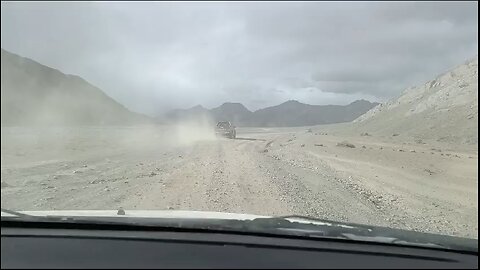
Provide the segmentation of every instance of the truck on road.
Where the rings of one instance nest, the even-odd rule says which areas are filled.
[[[218,137],[219,136],[227,137],[231,139],[235,139],[236,137],[236,130],[234,125],[233,125],[228,121],[218,121],[215,128],[215,133]]]

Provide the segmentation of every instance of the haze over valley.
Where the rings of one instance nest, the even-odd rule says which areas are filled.
[[[272,216],[297,215],[478,239],[478,7],[476,3],[325,3],[159,3],[2,3],[1,105],[1,206],[13,210],[99,210],[123,208],[127,210],[180,210],[243,213]],[[216,134],[215,126],[218,121],[230,121],[236,130],[236,138],[229,139]]]

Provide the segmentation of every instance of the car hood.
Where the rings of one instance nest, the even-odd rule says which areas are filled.
[[[124,210],[125,214],[123,215],[118,215],[118,210],[51,210],[47,211],[17,211],[20,213],[35,216],[66,216],[89,217],[122,217],[129,218],[127,217],[148,218],[159,218],[202,219],[217,219],[240,220],[252,220],[256,218],[267,218],[267,216],[220,212],[198,211],[172,210]],[[6,213],[2,212],[1,216],[15,216],[12,214]]]
[[[124,215],[119,215],[117,210],[56,210],[40,211],[17,211],[20,213],[32,216],[43,217],[69,216],[82,217],[93,217],[138,218],[156,218],[179,219],[195,219],[236,220],[240,221],[271,218],[274,218],[271,216],[223,212],[201,211],[171,210],[124,210]],[[333,226],[333,224],[329,222],[318,221],[314,220],[308,220],[300,218],[291,217],[284,219],[294,222],[309,224],[320,225]],[[335,226],[341,226],[347,228],[354,228],[351,226],[339,224],[335,224]],[[11,214],[2,212],[1,216],[14,216]]]
[[[210,219],[215,220],[236,220],[241,221],[274,218],[273,216],[223,212],[201,211],[171,210],[124,210],[124,214],[120,215],[118,214],[118,210],[56,210],[40,211],[17,211],[20,213],[32,216],[43,217],[73,216],[78,217],[99,217],[132,218],[154,218],[177,219],[202,219],[206,220]],[[286,220],[299,223],[326,226],[333,226],[347,228],[354,228],[353,226],[336,222],[335,223],[324,221],[312,220],[296,217],[287,217]],[[14,216],[11,214],[2,212],[1,216]]]

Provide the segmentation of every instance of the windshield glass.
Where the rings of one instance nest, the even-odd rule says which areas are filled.
[[[226,213],[267,217],[291,215],[441,235],[478,239],[478,2],[472,2],[201,2],[1,2],[1,207],[15,211],[102,210],[115,212],[122,207],[127,214],[142,210],[142,215],[162,217],[168,211],[182,210],[181,216],[200,218]],[[197,215],[188,211],[203,211],[206,215]]]

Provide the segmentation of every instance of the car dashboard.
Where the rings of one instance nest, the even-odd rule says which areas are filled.
[[[147,230],[136,228],[104,225],[98,226],[63,227],[59,226],[52,227],[47,224],[35,224],[7,223],[2,221],[1,238],[1,268],[8,268],[478,268],[478,252],[460,252],[416,247],[412,247],[318,238],[282,237],[271,235],[262,235],[194,230],[151,229]]]

